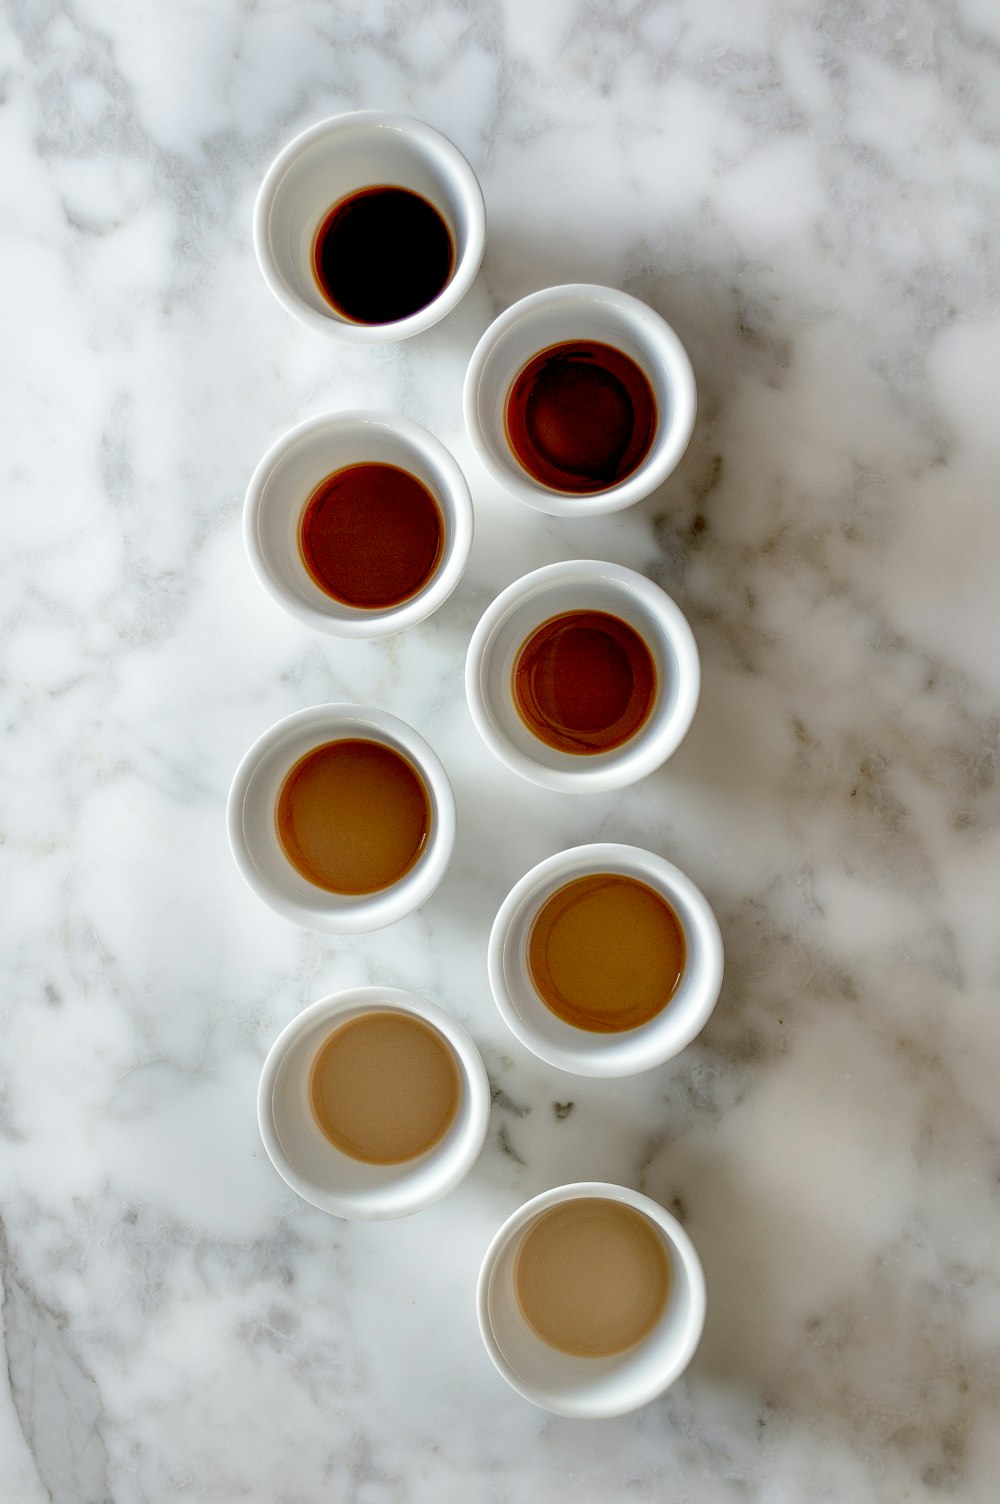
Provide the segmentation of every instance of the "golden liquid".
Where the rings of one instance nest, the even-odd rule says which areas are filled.
[[[426,845],[431,825],[430,801],[421,777],[406,758],[381,742],[346,738],[324,744],[307,753],[288,773],[279,792],[275,814],[278,839],[288,860],[309,881],[327,891],[347,895],[368,894],[392,885],[412,868]]]
[[[621,1203],[590,1197],[553,1206],[530,1224],[516,1257],[514,1275],[516,1298],[526,1322],[544,1342],[568,1354],[581,1357],[602,1357],[621,1352],[648,1335],[664,1311],[670,1287],[670,1264],[662,1236],[647,1216]]]
[[[634,878],[619,874],[593,874],[575,880],[559,888],[541,907],[532,926],[528,943],[528,969],[535,990],[549,1009],[572,1026],[597,1033],[623,1032],[648,1022],[668,1004],[680,983],[686,959],[683,929],[671,906],[652,888]]]
[[[375,1164],[399,1164],[420,1156],[441,1140],[451,1125],[458,1109],[461,1090],[459,1068],[451,1047],[436,1029],[412,1015],[396,1011],[380,1010],[354,1018],[333,1031],[317,1052],[310,1074],[309,1099],[317,1125],[330,1142],[353,1158]]]

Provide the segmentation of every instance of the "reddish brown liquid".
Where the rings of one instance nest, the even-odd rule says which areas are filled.
[[[317,1052],[310,1076],[309,1091],[312,1112],[322,1132],[334,1145],[355,1159],[376,1164],[398,1164],[420,1156],[441,1140],[455,1118],[461,1094],[460,1072],[450,1045],[436,1029],[417,1017],[398,1011],[380,1010],[357,1016],[333,1031]]]
[[[615,1033],[639,1027],[660,1013],[676,992],[685,966],[685,942],[682,927],[672,908],[652,887],[624,874],[593,874],[572,881],[559,888],[539,909],[528,938],[528,968],[535,990],[549,1009],[567,1023],[590,1032]]]
[[[399,467],[378,463],[353,465],[326,477],[308,499],[299,526],[299,543],[302,560],[315,583],[332,598],[352,607],[374,609],[398,606],[419,592],[433,575],[443,552],[444,524],[440,510],[432,494],[418,479]]]
[[[535,736],[557,750],[577,754],[595,754],[616,748],[632,737],[648,718],[656,693],[656,669],[646,642],[630,625],[609,613],[578,611],[555,617],[542,624],[521,647],[513,671],[514,698],[523,721]]]
[[[649,451],[657,428],[657,409],[653,390],[645,374],[631,358],[611,346],[593,341],[576,341],[556,345],[537,354],[517,375],[508,394],[505,415],[507,439],[519,463],[537,480],[556,491],[581,494],[605,490],[632,475]]]
[[[399,880],[417,861],[427,842],[431,824],[430,800],[422,780],[408,759],[380,742],[353,739],[329,742],[307,753],[288,773],[277,796],[276,819],[278,838],[286,857],[304,878],[325,890],[347,896],[376,892]]]
[[[316,281],[325,298],[341,316],[360,324],[387,324],[408,317],[430,304],[450,281],[455,254],[449,229],[437,209],[422,196],[401,187],[383,185],[365,188],[337,202],[319,225],[313,245],[313,267]]]

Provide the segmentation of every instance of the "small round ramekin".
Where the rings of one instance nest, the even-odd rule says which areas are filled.
[[[690,361],[678,336],[660,315],[638,299],[612,288],[587,284],[571,284],[537,291],[511,306],[489,326],[472,354],[464,384],[465,423],[474,450],[493,479],[518,500],[541,512],[564,517],[589,517],[623,509],[646,497],[669,476],[679,462],[690,440],[696,413],[696,385]],[[553,346],[582,339],[611,345],[631,358],[645,374],[653,390],[659,417],[650,452],[631,475],[602,491],[578,494],[553,489],[533,477],[518,461],[507,438],[505,414],[509,392],[518,373],[536,355]]]
[[[528,1050],[550,1065],[579,1076],[611,1078],[637,1074],[672,1059],[695,1038],[707,1022],[718,1000],[724,969],[723,945],[718,922],[704,895],[686,875],[664,858],[641,848],[621,844],[597,843],[565,850],[537,864],[512,889],[498,911],[488,944],[488,973],[497,1008],[511,1032]],[[677,915],[685,940],[685,963],[680,983],[664,1009],[643,1025],[617,1033],[598,1033],[572,1026],[549,1009],[534,987],[527,962],[530,930],[542,906],[558,889],[582,877],[609,872],[635,878],[657,892]]]
[[[259,462],[247,489],[243,518],[244,541],[252,567],[267,593],[305,625],[343,638],[374,638],[400,631],[428,617],[450,596],[465,570],[472,544],[474,527],[473,504],[464,476],[448,450],[430,433],[404,418],[388,413],[349,411],[318,416],[300,423],[277,440]],[[409,472],[430,491],[439,508],[444,526],[443,553],[429,580],[416,594],[394,607],[360,608],[335,600],[318,586],[305,567],[299,544],[299,527],[303,511],[314,490],[329,475],[346,467],[368,463],[389,464]]]
[[[339,993],[309,1006],[286,1026],[270,1049],[260,1077],[257,1104],[259,1128],[268,1157],[289,1186],[312,1205],[339,1217],[356,1220],[381,1220],[405,1216],[431,1205],[458,1185],[478,1158],[488,1127],[490,1107],[489,1081],[480,1055],[466,1031],[440,1006],[400,989],[369,986]],[[325,1137],[312,1116],[308,1096],[309,1071],[320,1046],[333,1030],[353,1018],[379,1011],[403,1012],[420,1019],[435,1029],[451,1048],[460,1074],[460,1101],[455,1117],[441,1141],[417,1158],[394,1166],[371,1164],[346,1155]]]
[[[424,738],[402,720],[374,707],[330,703],[301,710],[276,723],[253,744],[238,767],[228,796],[227,823],[230,845],[237,866],[252,890],[278,914],[308,929],[342,935],[364,933],[387,926],[419,907],[436,889],[448,867],[454,846],[456,826],[455,798],[445,768]],[[430,833],[425,847],[412,868],[396,882],[373,893],[355,896],[328,892],[305,879],[283,853],[276,830],[276,802],[285,777],[305,754],[329,742],[346,739],[370,740],[384,744],[410,761],[423,781],[431,807]]]
[[[490,1358],[507,1383],[522,1396],[550,1413],[573,1418],[597,1419],[622,1415],[650,1402],[678,1379],[695,1353],[703,1331],[706,1306],[705,1281],[700,1261],[691,1239],[679,1223],[654,1200],[623,1186],[599,1182],[582,1182],[558,1187],[531,1199],[510,1216],[490,1243],[481,1268],[477,1291],[477,1311],[481,1334]],[[515,1263],[523,1238],[536,1218],[553,1207],[574,1200],[594,1198],[616,1201],[644,1214],[660,1233],[670,1266],[670,1287],[664,1311],[649,1335],[623,1352],[602,1358],[571,1356],[549,1345],[531,1329],[518,1307],[514,1281]]]
[[[511,769],[538,785],[563,792],[585,793],[602,792],[632,784],[655,770],[676,750],[693,720],[700,689],[700,663],[696,642],[685,617],[669,596],[645,577],[618,564],[580,559],[545,566],[515,581],[490,604],[473,632],[466,660],[466,694],[472,719],[487,746]],[[653,657],[657,675],[657,691],[649,716],[628,741],[609,751],[591,754],[567,753],[549,746],[531,732],[519,714],[513,692],[513,669],[522,645],[541,624],[561,614],[578,610],[607,612],[627,622],[643,637]]]
[[[363,110],[326,119],[305,130],[282,149],[266,173],[256,200],[253,224],[254,247],[263,278],[281,306],[306,325],[347,342],[369,345],[399,341],[428,329],[454,309],[474,283],[485,247],[486,217],[482,191],[470,164],[450,140],[426,124],[402,115]],[[315,280],[311,252],[316,231],[329,210],[345,197],[368,186],[396,185],[421,195],[437,209],[450,229],[456,261],[449,281],[435,299],[408,317],[384,324],[361,324],[345,318],[326,300]]]

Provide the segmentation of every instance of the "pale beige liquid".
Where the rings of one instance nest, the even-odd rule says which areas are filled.
[[[385,1010],[362,1015],[338,1027],[319,1048],[312,1067],[309,1085],[310,1104],[319,1129],[339,1149],[354,1158],[373,1164],[397,1164],[418,1157],[439,1142],[451,1125],[458,1109],[461,1090],[459,1068],[450,1045],[436,1029],[409,1014]]]
[[[665,1309],[670,1283],[670,1266],[662,1235],[646,1215],[620,1203],[597,1197],[562,1203],[543,1213],[529,1226],[516,1257],[514,1281],[518,1304],[528,1324],[546,1343],[572,1356],[601,1357],[621,1352],[647,1336]]]

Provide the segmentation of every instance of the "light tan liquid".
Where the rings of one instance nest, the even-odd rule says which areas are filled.
[[[619,874],[593,874],[574,880],[559,888],[539,909],[528,939],[528,967],[533,985],[547,1007],[566,1022],[578,1028],[599,1033],[623,1032],[646,1023],[667,1005],[680,983],[685,963],[685,941],[680,922],[669,904],[652,888],[634,878]]]
[[[431,825],[431,803],[422,779],[407,758],[379,741],[344,739],[326,743],[305,754],[286,776],[278,795],[275,816],[278,839],[287,858],[306,879],[324,890],[345,895],[361,895],[381,890],[400,880],[417,861],[428,841]]]
[[[662,1236],[647,1216],[623,1204],[598,1197],[566,1202],[543,1213],[530,1225],[517,1255],[514,1272],[515,1295],[526,1322],[544,1342],[568,1354],[581,1357],[601,1357],[617,1353],[637,1343],[650,1332],[665,1308],[670,1286],[670,1265]]]
[[[338,1148],[352,1157],[372,1164],[397,1164],[419,1157],[442,1139],[456,1116],[461,1092],[459,1068],[452,1049],[438,1031],[420,1019],[398,1011],[381,1010],[354,1018],[336,1029],[321,1046],[312,1065],[308,1096],[319,1129]]]

